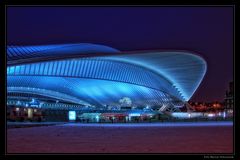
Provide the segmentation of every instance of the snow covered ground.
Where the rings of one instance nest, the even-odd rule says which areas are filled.
[[[15,128],[7,130],[7,152],[10,153],[233,153],[233,129],[232,122],[178,122],[176,123],[157,123],[135,124],[90,124],[70,123],[53,126],[46,126],[26,128]]]
[[[20,128],[29,127],[44,126],[53,125],[60,124],[64,124],[64,122],[7,122],[7,128]]]

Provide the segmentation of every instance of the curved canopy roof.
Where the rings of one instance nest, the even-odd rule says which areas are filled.
[[[79,43],[77,44],[65,44],[51,45],[31,46],[8,46],[7,49],[7,61],[8,65],[15,64],[31,62],[46,60],[55,59],[63,59],[67,56],[68,57],[84,57],[96,55],[103,55],[115,53],[119,53],[120,51],[116,49],[107,46],[95,44],[85,43]]]
[[[107,103],[111,101],[116,101],[121,96],[127,95],[134,97],[139,101],[142,99],[151,99],[162,97],[162,94],[173,96],[183,101],[189,100],[201,82],[206,72],[206,63],[204,59],[199,56],[190,53],[186,51],[152,51],[130,52],[123,52],[106,46],[100,45],[82,43],[80,44],[48,45],[44,46],[28,46],[24,47],[10,46],[7,49],[7,54],[8,66],[7,70],[8,78],[8,87],[23,87],[34,89],[38,88],[50,90],[56,90],[61,88],[61,92],[72,95],[73,99],[80,99],[87,102],[95,101],[94,103],[102,99],[100,104]],[[68,89],[61,86],[61,85],[70,86]],[[46,87],[50,83],[53,85]],[[58,88],[57,81],[60,85]],[[91,87],[86,87],[87,84]]]
[[[185,100],[189,100],[192,96],[200,84],[205,74],[207,69],[207,65],[205,60],[201,57],[190,53],[186,51],[177,51],[179,52],[173,51],[145,51],[143,52],[135,52],[135,54],[121,55],[116,55],[104,57],[106,59],[125,62],[142,66],[159,74],[162,75],[172,83],[174,87],[176,87],[180,92]]]

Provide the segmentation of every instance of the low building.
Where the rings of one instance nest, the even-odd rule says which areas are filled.
[[[235,83],[231,82],[229,83],[229,87],[227,91],[226,92],[224,102],[224,106],[225,110],[229,113],[233,113],[234,101],[234,88],[233,90],[234,86],[234,84]]]

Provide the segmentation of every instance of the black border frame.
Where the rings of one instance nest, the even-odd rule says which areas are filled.
[[[238,7],[237,3],[233,1],[217,1],[218,4],[213,0],[209,1],[193,2],[182,2],[181,4],[167,1],[162,1],[161,3],[156,5],[161,5],[172,6],[177,5],[190,6],[194,5],[201,6],[209,6],[207,5],[213,6],[217,5],[218,6],[226,6],[226,5],[234,7],[234,22],[233,26],[234,26],[233,30],[234,30],[233,34],[234,40],[233,46],[234,50],[233,69],[234,67],[234,94],[235,92],[234,99],[234,136],[233,135],[235,143],[233,147],[234,149],[233,154],[212,154],[214,153],[198,154],[158,154],[166,158],[176,158],[176,156],[190,156],[191,159],[196,158],[206,159],[210,158],[225,159],[232,159],[239,158],[239,150],[237,151],[239,147],[237,147],[239,140],[237,142],[237,130],[239,130],[239,126],[236,126],[236,122],[238,122],[238,118],[239,112],[238,108],[236,106],[237,95],[236,88],[238,88],[237,81],[236,83],[237,78],[235,74],[237,69],[236,56],[237,47],[236,42],[237,33],[236,29],[240,26],[237,25],[237,18],[236,18],[238,11],[237,12]],[[7,133],[6,128],[6,108],[4,107],[6,102],[6,70],[5,72],[6,64],[6,54],[1,54],[1,65],[5,64],[1,73],[1,82],[5,87],[1,87],[4,94],[0,94],[2,95],[0,101],[4,105],[1,105],[0,109],[0,113],[5,113],[5,116],[0,116],[1,120],[0,120],[2,132],[4,135],[1,142],[5,142],[3,145],[5,149],[2,153],[6,156],[15,155],[40,155],[38,154],[11,154],[7,153],[6,148],[6,139],[5,137]],[[6,53],[6,41],[7,37],[6,32],[7,27],[6,26],[6,8],[10,5],[18,5],[16,6],[23,5],[25,6],[36,5],[22,0],[20,5],[20,1],[13,2],[13,1],[9,2],[3,1],[5,2],[1,2],[1,12],[2,24],[1,30],[4,36],[1,36],[1,44],[2,42],[1,48],[4,53]],[[139,4],[128,2],[130,4],[126,4],[123,0],[122,2],[117,2],[117,4],[122,5],[139,5],[143,6],[156,4],[156,3],[147,4],[142,2]],[[55,5],[57,4],[52,2],[46,1],[39,1],[37,5]],[[94,5],[114,5],[107,2],[103,2],[99,4],[99,2],[94,4]],[[92,2],[88,2],[88,4],[85,0],[82,4],[77,5],[84,5],[91,6]],[[71,1],[67,4],[61,3],[60,7],[61,6],[76,4]],[[77,155],[75,154],[61,154],[61,156],[65,158],[66,155]],[[117,155],[115,154],[96,154],[99,155]],[[145,154],[126,154],[129,155],[147,155]],[[57,154],[44,154],[42,155],[59,155]],[[79,155],[89,155],[87,154],[76,154]],[[229,158],[223,156],[231,156]],[[214,4],[208,4],[210,3],[216,3]],[[148,154],[151,155],[156,155],[154,154]],[[3,95],[5,96],[3,100]],[[5,128],[2,127],[5,126]]]

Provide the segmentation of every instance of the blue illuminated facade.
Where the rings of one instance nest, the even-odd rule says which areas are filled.
[[[206,72],[206,63],[204,59],[199,56],[183,51],[152,51],[130,52],[122,52],[107,46],[84,43],[78,44],[51,45],[41,46],[7,46],[7,87],[8,99],[27,99],[28,97],[40,99],[49,99],[79,105],[79,107],[88,106],[100,107],[103,106],[115,106],[119,105],[119,98],[128,97],[132,100],[132,106],[162,106],[165,104],[171,104],[175,106],[182,106],[185,102],[189,100],[201,82]]]

